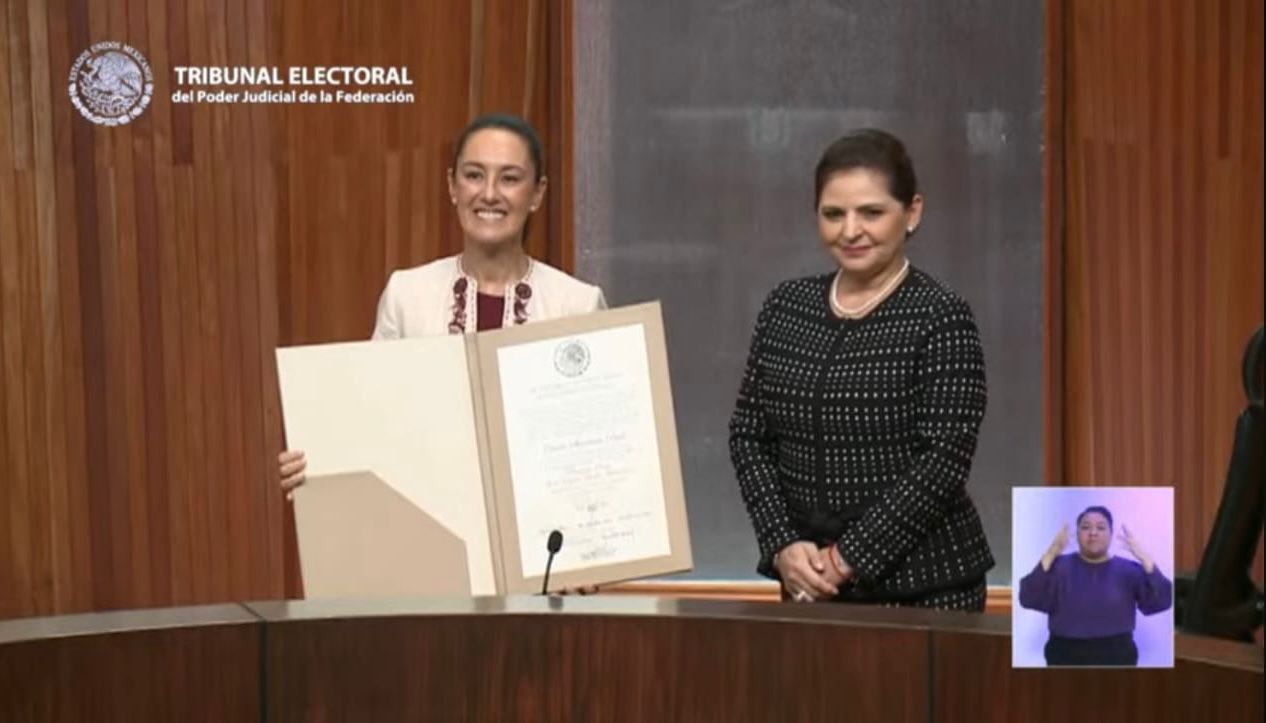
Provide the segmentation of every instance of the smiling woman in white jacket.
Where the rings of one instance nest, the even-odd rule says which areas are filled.
[[[542,202],[547,187],[542,146],[537,133],[521,118],[504,114],[479,117],[464,129],[457,142],[454,162],[447,174],[448,187],[463,233],[463,253],[393,273],[380,297],[373,339],[393,339],[434,335],[467,333],[597,311],[607,306],[601,290],[527,255],[522,246],[529,220]],[[301,450],[283,451],[278,460],[282,489],[288,493],[304,481],[306,461]]]

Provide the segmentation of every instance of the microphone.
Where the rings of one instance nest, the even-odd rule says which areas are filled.
[[[549,554],[542,584],[541,595],[547,594],[548,584],[552,562],[555,556],[561,548],[563,541],[563,535],[559,530],[555,529],[549,535],[547,542],[547,550]]]

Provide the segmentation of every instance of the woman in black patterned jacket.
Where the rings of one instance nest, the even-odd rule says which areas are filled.
[[[907,262],[905,246],[920,223],[923,206],[913,167],[901,142],[881,130],[851,131],[827,148],[817,166],[815,207],[820,238],[838,268],[829,274],[784,282],[770,294],[758,316],[747,366],[730,426],[731,457],[760,548],[759,572],[782,581],[785,597],[801,601],[830,600],[983,611],[986,597],[985,572],[995,564],[966,486],[986,403],[985,365],[978,331],[970,308],[959,296]]]

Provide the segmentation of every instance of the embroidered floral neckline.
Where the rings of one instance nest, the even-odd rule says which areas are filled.
[[[478,290],[478,282],[463,270],[459,257],[458,262],[458,277],[454,282],[452,288],[452,315],[448,326],[449,334],[464,334],[468,328],[478,329],[478,305],[476,301]],[[530,280],[535,264],[529,256],[527,271],[519,281],[506,287],[504,293],[505,302],[501,327],[524,324],[528,320],[527,307],[533,293]]]

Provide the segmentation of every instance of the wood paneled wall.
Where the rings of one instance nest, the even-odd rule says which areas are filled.
[[[551,144],[562,146],[562,77],[549,71],[571,4],[560,0],[379,0],[317,4],[288,0],[49,0],[0,0],[0,617],[99,609],[277,597],[283,592],[283,503],[275,483],[275,457],[282,444],[273,350],[278,345],[364,338],[372,329],[375,303],[388,272],[460,249],[459,232],[447,202],[444,178],[456,132],[476,113],[504,110],[528,116]],[[410,105],[182,105],[169,102],[176,65],[408,65],[417,101]],[[106,128],[90,125],[69,103],[66,78],[77,55],[102,39],[126,42],[146,55],[157,82],[152,106],[130,126]],[[534,221],[528,250],[552,263],[568,266],[566,227],[556,227],[570,173],[552,153],[552,205]]]
[[[1052,107],[1064,111],[1051,146],[1064,151],[1049,201],[1062,206],[1063,234],[1057,221],[1047,222],[1062,250],[1061,319],[1055,318],[1051,404],[1059,411],[1047,468],[1056,483],[1101,485],[1174,485],[1178,567],[1196,568],[1222,493],[1236,417],[1246,404],[1240,378],[1241,354],[1251,333],[1263,322],[1263,7],[1260,0],[1051,0],[1053,54],[1062,53],[1062,67],[1054,67]]]

